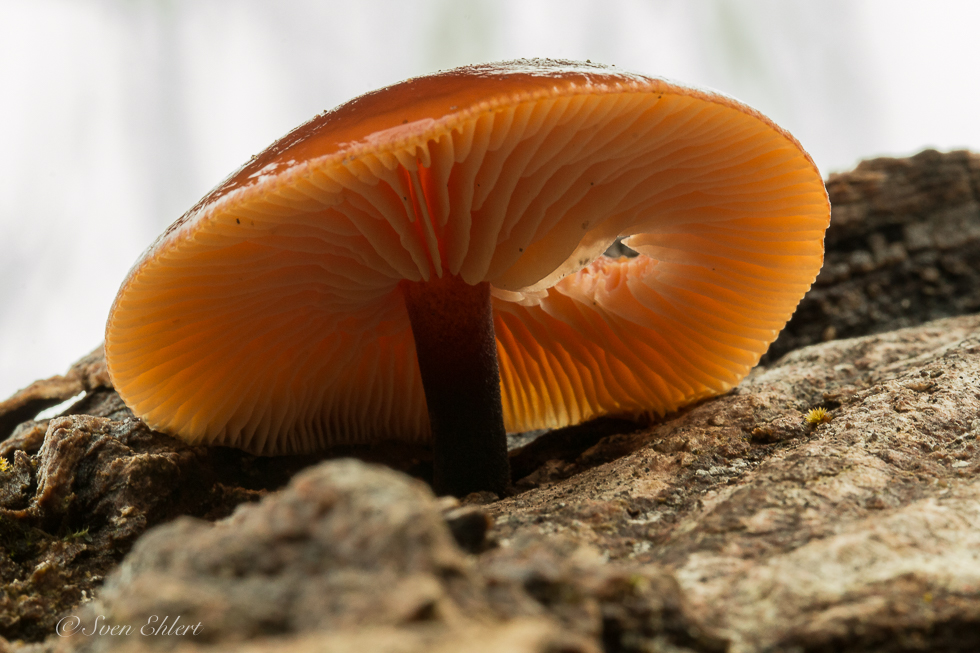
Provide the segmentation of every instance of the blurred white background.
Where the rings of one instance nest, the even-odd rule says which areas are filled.
[[[416,75],[469,63],[525,57],[585,59],[721,90],[755,107],[798,136],[825,174],[851,168],[863,157],[910,154],[926,147],[980,149],[980,2],[945,0],[383,0],[369,1],[287,0],[0,0],[0,400],[36,379],[59,373],[100,343],[109,306],[130,265],[159,232],[253,154],[315,114],[362,93]]]

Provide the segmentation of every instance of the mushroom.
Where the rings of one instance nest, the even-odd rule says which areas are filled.
[[[663,414],[734,387],[758,361],[791,315],[821,267],[830,206],[819,172],[797,140],[755,110],[721,95],[592,63],[523,60],[465,67],[420,77],[361,96],[302,125],[245,164],[166,230],[129,272],[110,311],[105,344],[109,375],[122,398],[148,425],[189,442],[231,446],[264,455],[306,452],[334,445],[394,440],[434,443],[434,485],[439,492],[503,491],[509,481],[505,433],[574,424],[602,415]],[[621,237],[640,256],[613,259],[602,254]]]

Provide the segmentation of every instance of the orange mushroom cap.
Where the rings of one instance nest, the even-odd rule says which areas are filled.
[[[309,451],[333,444],[393,439],[425,442],[431,432],[413,338],[401,290],[405,283],[456,275],[468,284],[490,282],[505,427],[510,431],[562,426],[607,414],[663,413],[734,387],[758,361],[792,314],[822,266],[829,203],[818,169],[796,140],[764,116],[729,97],[594,64],[535,60],[466,67],[410,80],[354,99],[294,130],[238,170],[169,228],[131,269],[111,309],[105,335],[109,374],[122,399],[150,426],[196,443],[223,444],[263,454]],[[618,236],[641,255],[631,259],[601,256]]]

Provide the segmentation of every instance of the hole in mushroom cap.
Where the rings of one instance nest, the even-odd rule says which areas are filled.
[[[623,243],[623,238],[617,238],[615,242],[611,245],[607,249],[604,253],[605,257],[614,258],[625,257],[632,258],[637,256],[640,254]]]

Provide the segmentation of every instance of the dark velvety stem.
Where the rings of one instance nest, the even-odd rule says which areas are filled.
[[[463,496],[474,491],[486,490],[501,494],[509,483],[510,475],[500,393],[499,374],[494,335],[489,282],[473,286],[456,277],[447,276],[430,281],[404,284],[404,296],[413,332],[434,441],[434,487],[437,493]]]

